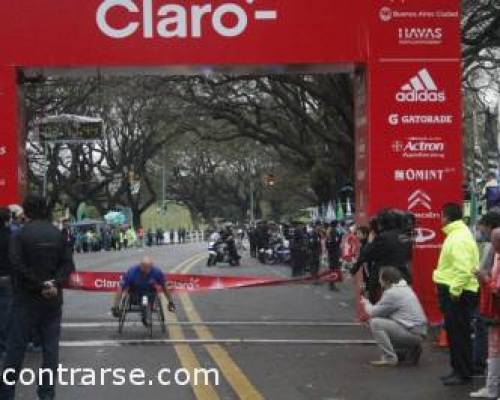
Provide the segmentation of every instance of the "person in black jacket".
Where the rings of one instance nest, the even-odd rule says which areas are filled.
[[[304,225],[301,221],[294,222],[294,227],[292,236],[290,242],[291,265],[292,267],[292,277],[296,277],[304,275],[305,267],[307,263],[307,245],[308,247],[307,236],[304,232]]]
[[[29,221],[22,229],[11,238],[9,252],[12,265],[14,284],[11,324],[7,344],[7,351],[3,367],[6,381],[0,382],[0,400],[10,400],[15,398],[15,385],[7,385],[16,381],[21,370],[27,343],[32,332],[40,332],[43,351],[42,369],[53,371],[54,380],[51,381],[49,374],[43,374],[43,379],[38,388],[38,396],[40,400],[54,399],[59,357],[59,343],[62,308],[62,288],[74,266],[71,253],[60,232],[49,220],[50,214],[45,198],[29,195],[24,202],[25,213]]]
[[[255,227],[251,227],[248,232],[248,235],[250,247],[250,257],[252,258],[256,258],[257,256],[257,248],[256,231]]]
[[[330,225],[326,225],[325,227],[327,234],[327,247],[328,251],[329,267],[332,272],[339,271],[340,269],[340,261],[341,251],[342,235],[338,229],[338,221],[332,221]],[[329,289],[332,291],[339,291],[335,283],[336,282],[329,282]]]
[[[257,256],[261,263],[265,262],[264,252],[261,252],[261,249],[267,249],[269,246],[269,241],[270,239],[269,228],[266,221],[260,221],[257,226],[255,236],[256,234]]]
[[[5,208],[0,208],[0,354],[4,355],[6,348],[6,342],[10,316],[12,297],[12,290],[11,279],[12,269],[8,254],[11,231],[9,224],[11,215],[9,210]]]
[[[363,249],[351,273],[357,272],[361,266],[366,265],[369,267],[369,274],[374,280],[370,279],[370,283],[378,287],[370,287],[369,289],[374,295],[379,287],[378,282],[378,276],[381,268],[387,266],[392,266],[398,269],[407,283],[411,284],[411,278],[408,267],[411,258],[412,250],[412,240],[402,228],[402,222],[400,216],[397,212],[390,210],[384,210],[378,215],[376,220],[378,233],[374,228],[371,232],[368,243]],[[377,301],[376,296],[371,296],[370,300]]]
[[[321,259],[322,251],[322,226],[320,222],[316,222],[314,229],[308,236],[308,261],[312,279],[318,279],[320,268]]]

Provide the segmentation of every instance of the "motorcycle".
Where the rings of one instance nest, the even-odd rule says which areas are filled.
[[[226,263],[232,266],[238,266],[238,260],[234,260],[231,254],[228,243],[221,240],[217,241],[213,241],[209,242],[208,250],[209,256],[207,263],[208,267],[216,266],[217,263]]]
[[[269,248],[259,248],[259,261],[264,264],[272,265],[281,264],[289,264],[291,257],[289,246],[289,241],[280,239],[270,244]]]

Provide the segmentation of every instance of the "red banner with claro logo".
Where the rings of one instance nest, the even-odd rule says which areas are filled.
[[[318,280],[309,277],[303,278],[247,277],[249,276],[218,276],[202,275],[180,274],[166,274],[167,283],[171,291],[191,292],[256,287],[284,285],[298,283],[310,283]],[[119,287],[124,272],[89,272],[84,271],[73,273],[70,277],[65,289],[100,292],[115,292]],[[319,275],[318,281],[323,282],[333,282],[341,280],[341,272],[327,272]]]

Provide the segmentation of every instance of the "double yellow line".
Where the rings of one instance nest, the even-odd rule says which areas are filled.
[[[222,373],[229,384],[240,399],[253,400],[260,400],[265,398],[260,393],[253,385],[224,348],[217,344],[204,345],[207,351]],[[195,332],[199,339],[206,340],[213,340],[214,337],[211,331],[205,325],[199,324],[203,322],[190,297],[187,293],[181,293],[178,297],[190,322],[197,323],[194,327]],[[176,352],[182,365],[189,370],[196,368],[200,368],[200,364],[189,345],[174,345]],[[201,400],[220,399],[213,386],[196,386],[192,386],[196,398]],[[204,259],[204,255],[195,255],[177,266],[172,272],[188,273],[202,260]],[[169,334],[171,339],[185,339],[184,335],[180,326],[174,326],[168,325]],[[166,310],[166,300],[163,295],[162,301],[164,310]],[[174,322],[178,321],[176,317],[169,316],[169,320]]]

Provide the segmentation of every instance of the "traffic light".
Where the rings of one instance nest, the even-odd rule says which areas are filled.
[[[276,182],[275,181],[275,176],[272,174],[268,174],[267,176],[266,174],[265,181],[266,185],[270,187],[274,186]]]

